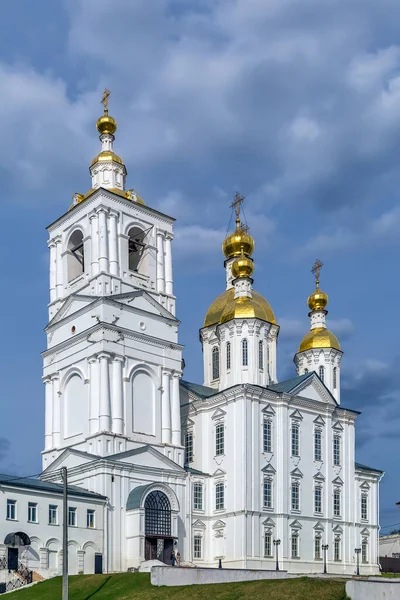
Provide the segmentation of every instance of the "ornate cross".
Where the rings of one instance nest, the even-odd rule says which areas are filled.
[[[108,99],[111,93],[111,92],[109,89],[105,88],[101,102],[103,104],[104,108],[104,113],[108,113]]]
[[[323,266],[323,263],[317,259],[316,259],[315,263],[311,270],[314,273],[316,281],[316,285],[318,288],[319,282],[319,275],[320,271]]]
[[[240,221],[240,214],[241,206],[245,198],[245,197],[239,194],[239,192],[236,192],[234,202],[230,205],[232,206],[230,207],[235,209],[236,217],[236,222]]]

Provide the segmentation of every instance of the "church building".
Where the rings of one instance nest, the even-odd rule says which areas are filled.
[[[340,376],[342,353],[339,341],[327,326],[328,295],[319,288],[320,262],[315,263],[316,287],[308,299],[310,325],[294,358],[296,376],[286,381],[277,381],[278,324],[269,302],[254,289],[254,239],[242,222],[242,198],[237,194],[233,204],[236,216],[235,230],[223,241],[225,290],[216,298],[207,311],[200,333],[204,365],[203,385],[183,380],[183,364],[173,283],[172,253],[174,218],[156,210],[126,185],[127,168],[113,148],[117,123],[108,113],[108,93],[104,97],[104,114],[96,121],[102,149],[90,164],[91,189],[84,194],[74,194],[71,207],[48,227],[50,262],[50,297],[43,379],[45,390],[45,434],[41,483],[61,483],[60,469],[66,466],[70,485],[93,496],[79,500],[96,505],[103,534],[95,541],[105,572],[116,572],[139,567],[145,560],[156,559],[169,564],[172,550],[180,552],[183,564],[230,568],[275,569],[276,555],[281,569],[305,573],[322,573],[324,552],[329,572],[353,574],[356,562],[355,548],[362,549],[361,574],[378,573],[378,487],[383,472],[355,463],[355,423],[359,412],[341,405]],[[81,568],[86,571],[82,537]]]

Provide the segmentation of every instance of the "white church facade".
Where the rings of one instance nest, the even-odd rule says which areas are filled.
[[[113,148],[116,125],[105,102],[105,114],[96,121],[102,148],[90,166],[92,187],[85,195],[74,194],[72,207],[48,228],[50,259],[50,298],[43,380],[45,387],[45,437],[41,483],[61,483],[60,469],[67,466],[70,485],[94,495],[83,501],[102,504],[98,527],[102,534],[90,546],[101,557],[102,569],[109,572],[138,568],[143,561],[156,558],[169,564],[172,550],[179,551],[184,563],[216,567],[221,559],[224,567],[274,569],[277,551],[280,568],[295,572],[321,572],[325,551],[329,572],[354,573],[356,560],[354,548],[362,548],[361,573],[378,573],[378,490],[382,472],[355,463],[355,424],[358,412],[340,405],[340,370],[342,354],[338,340],[326,327],[328,296],[319,289],[318,273],[321,265],[316,264],[316,291],[308,298],[311,324],[294,359],[298,377],[278,383],[276,347],[280,330],[270,304],[253,289],[253,239],[239,218],[242,198],[236,196],[236,230],[224,240],[226,289],[210,306],[200,333],[204,360],[204,386],[183,380],[182,347],[179,343],[172,265],[173,218],[147,206],[134,190],[126,190],[126,167]],[[79,566],[87,573],[84,546],[90,540],[81,538]],[[42,571],[50,567],[42,551]]]

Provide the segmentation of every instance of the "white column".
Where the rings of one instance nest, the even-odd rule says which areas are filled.
[[[90,367],[90,394],[89,417],[89,433],[92,434],[97,433],[99,429],[99,362],[96,357],[92,357],[88,360]]]
[[[57,298],[61,298],[63,294],[63,268],[62,251],[61,236],[55,240],[56,246],[56,294]]]
[[[172,445],[179,446],[181,445],[181,423],[180,406],[179,383],[180,375],[174,372],[172,379],[171,400],[171,413],[172,435]]]
[[[156,262],[157,268],[157,289],[159,293],[165,293],[165,284],[164,261],[164,253],[163,234],[161,231],[157,231],[157,264]]]
[[[89,218],[90,218],[91,228],[91,276],[96,275],[99,271],[99,256],[98,258],[99,251],[98,228],[98,217],[96,213],[92,213]]]
[[[39,551],[40,569],[48,569],[48,549],[44,547],[42,547],[38,549],[40,550]]]
[[[98,235],[99,239],[99,265],[100,271],[108,272],[108,253],[107,216],[105,208],[100,208],[98,211],[99,231]]]
[[[113,361],[112,366],[113,369],[112,374],[113,379],[112,400],[112,431],[117,434],[123,434],[124,430],[123,405],[123,368],[124,358],[122,357],[116,356]]]
[[[50,302],[53,302],[56,298],[57,294],[56,290],[56,286],[57,280],[56,281],[57,273],[57,256],[56,245],[53,240],[49,242],[50,256]]]
[[[109,375],[108,364],[109,358],[108,354],[99,354],[100,366],[100,398],[99,421],[100,431],[110,431],[111,412],[110,407],[110,394]]]
[[[163,371],[162,376],[162,443],[169,444],[171,443],[171,417],[170,394],[170,375],[167,371]]]
[[[53,390],[53,428],[53,447],[59,447],[60,443],[61,417],[60,403],[59,382],[59,375],[55,375],[51,377],[53,384],[52,388]]]
[[[44,380],[45,388],[45,450],[49,449],[53,447],[53,383],[49,377]]]
[[[171,241],[171,237],[167,235],[165,239],[165,291],[167,295],[173,295],[173,288],[172,267],[172,262]]]
[[[111,275],[118,275],[118,234],[117,225],[118,213],[114,212],[110,212],[109,222],[110,228],[109,248],[110,270]]]

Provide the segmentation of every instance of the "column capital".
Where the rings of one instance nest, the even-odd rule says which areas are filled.
[[[49,248],[55,248],[56,246],[56,242],[54,238],[53,239],[49,239],[47,243]]]
[[[109,210],[108,208],[100,206],[101,207],[99,207],[95,209],[97,214],[102,214],[100,213],[108,214]]]
[[[162,239],[165,235],[165,231],[158,229],[156,231],[156,235],[162,237]]]
[[[90,221],[98,216],[95,209],[93,209],[89,214],[89,219]]]
[[[60,244],[62,241],[62,236],[60,235],[58,235],[53,238],[55,244]]]
[[[100,352],[97,356],[99,360],[104,359],[110,360],[112,357],[112,355],[110,353],[106,352],[102,351],[104,352]]]
[[[172,241],[174,238],[173,234],[169,233],[170,232],[165,232],[164,237],[166,241]]]
[[[50,375],[52,381],[56,381],[60,379],[59,373],[55,373],[55,374]]]
[[[94,355],[90,357],[88,357],[88,362],[89,364],[93,364],[97,362],[98,362],[98,355]]]
[[[114,209],[109,209],[109,211],[108,211],[110,216],[113,217],[117,218],[118,221],[119,216],[119,212]]]
[[[42,380],[43,384],[47,384],[52,383],[52,377],[50,376],[46,376],[42,377]]]
[[[121,362],[119,363],[124,364],[126,359],[125,358],[124,356],[114,355],[113,358],[113,362]]]
[[[172,371],[172,376],[173,378],[177,378],[180,379],[182,375],[182,373],[177,371]]]

